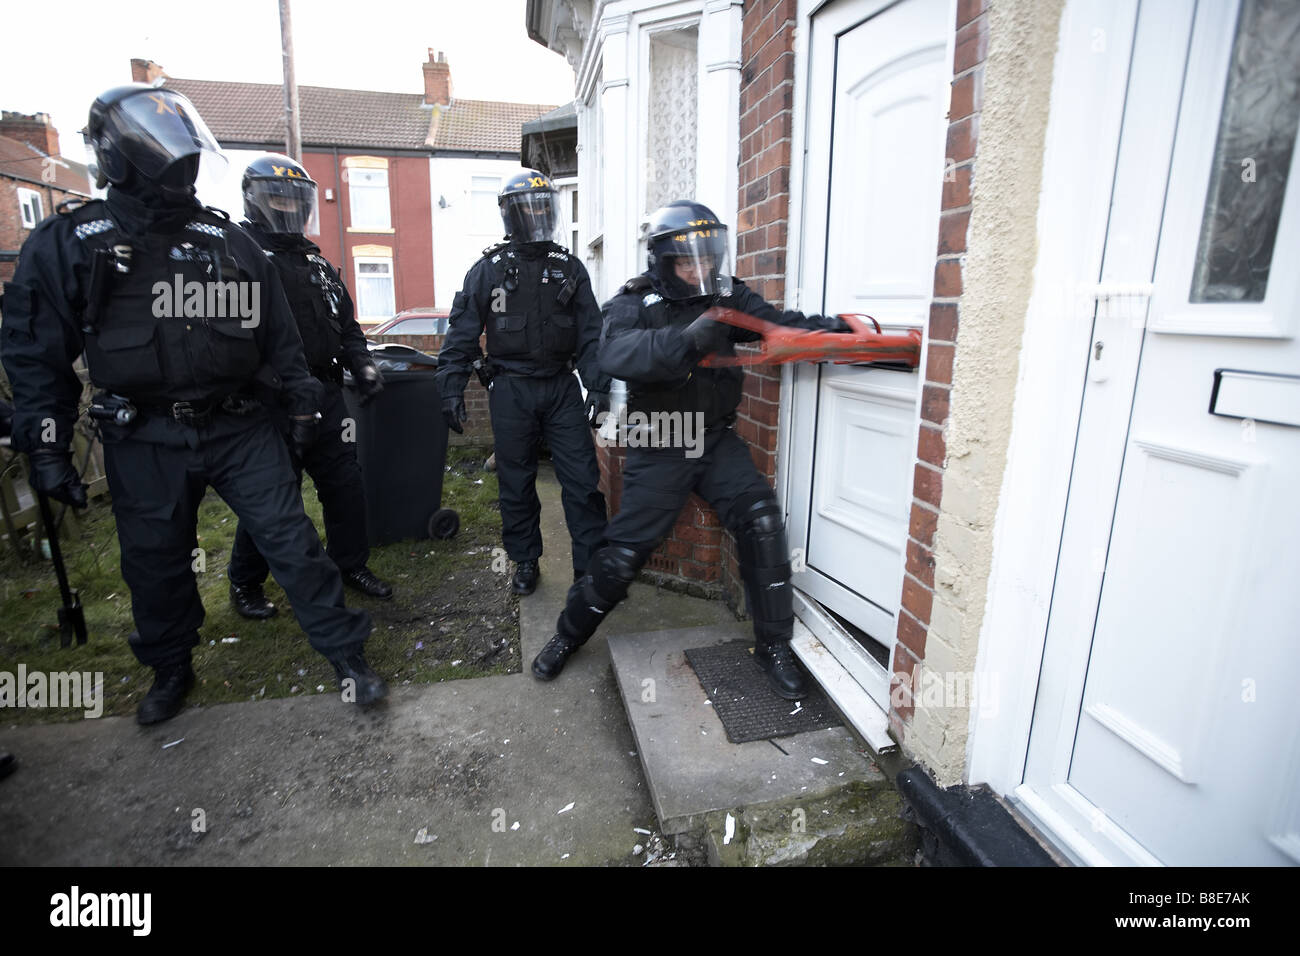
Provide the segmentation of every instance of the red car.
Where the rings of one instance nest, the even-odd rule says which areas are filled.
[[[422,335],[443,334],[447,331],[449,311],[445,309],[422,308],[404,310],[393,317],[366,329],[365,334],[367,338],[372,339],[394,335]]]

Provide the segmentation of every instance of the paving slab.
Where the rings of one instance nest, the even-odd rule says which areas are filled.
[[[341,702],[336,694],[190,708],[162,725],[141,729],[129,718],[106,718],[24,727],[5,727],[0,712],[0,744],[20,761],[16,773],[0,782],[0,864],[136,865],[417,864],[638,864],[632,850],[655,821],[634,745],[603,643],[594,641],[558,681],[543,685],[527,673],[395,687],[387,703],[367,712]],[[547,468],[537,482],[547,547],[540,590],[520,602],[525,667],[550,634],[572,574],[557,482]],[[720,611],[710,603],[665,593],[660,601],[652,588],[637,591],[642,615],[654,604],[656,620],[692,615],[712,620]]]
[[[681,834],[704,826],[706,815],[714,811],[800,799],[812,800],[855,782],[888,787],[888,781],[850,731],[842,726],[765,741],[730,744],[704,690],[685,657],[685,650],[747,638],[750,628],[735,620],[705,626],[609,635],[608,645],[618,687],[622,696],[662,833]]]

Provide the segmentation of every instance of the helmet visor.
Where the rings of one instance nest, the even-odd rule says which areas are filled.
[[[245,213],[249,220],[261,226],[271,233],[319,235],[319,220],[317,186],[309,179],[279,177],[250,179],[244,191]]]
[[[559,245],[562,238],[558,199],[555,192],[550,190],[510,194],[501,199],[502,218],[506,233],[513,241],[522,243],[555,242]]]
[[[226,158],[206,124],[186,99],[169,90],[158,88],[130,96],[110,106],[105,115],[102,137],[134,166],[146,179],[157,182],[175,161],[192,156],[199,156],[199,182],[206,185],[219,183],[226,170]]]
[[[664,236],[657,240],[661,247],[660,255],[664,262],[664,278],[668,287],[684,298],[703,296],[729,295],[732,290],[732,280],[729,263],[727,228],[718,224],[709,224]]]

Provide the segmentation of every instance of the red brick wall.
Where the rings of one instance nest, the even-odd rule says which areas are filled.
[[[760,0],[745,5],[742,29],[742,66],[740,96],[740,158],[737,236],[737,275],[779,309],[784,306],[790,179],[790,151],[793,123],[795,0]],[[781,371],[775,367],[750,367],[738,413],[737,433],[749,444],[758,470],[774,483],[777,463],[777,433]],[[725,534],[722,582],[728,599],[738,611],[744,609],[744,600],[734,540]]]
[[[40,193],[46,217],[53,214],[57,205],[73,195],[49,185],[38,185],[28,182],[23,182],[0,176],[0,250],[10,251],[19,250],[32,230],[23,227],[17,192],[18,187],[34,190]],[[16,265],[11,262],[0,262],[0,281],[7,281],[12,278]]]
[[[929,325],[929,341],[914,478],[913,497],[902,598],[892,672],[890,725],[900,744],[913,714],[911,683],[918,661],[923,660],[934,591],[933,549],[946,455],[944,431],[947,419],[962,288],[962,275],[974,174],[988,33],[987,0],[958,0],[952,90],[933,297]]]
[[[337,170],[332,152],[304,151],[303,165],[318,184],[321,234],[317,242],[326,258],[338,268],[350,290],[354,290],[356,279],[352,250],[358,245],[375,244],[389,246],[393,249],[396,311],[435,305],[434,291],[431,205],[428,159],[424,157],[388,156],[389,194],[393,233],[363,233],[346,231],[351,224],[347,184],[343,176],[343,162],[351,153],[340,152]],[[334,200],[325,201],[325,189],[333,190]],[[340,244],[339,212],[342,216],[343,240]],[[346,260],[341,252],[344,247],[347,251]]]

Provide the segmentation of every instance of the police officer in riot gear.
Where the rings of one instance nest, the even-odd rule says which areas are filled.
[[[245,170],[242,182],[246,220],[240,225],[258,242],[276,269],[303,342],[307,366],[322,388],[321,420],[316,439],[301,458],[294,456],[294,466],[300,480],[303,469],[312,477],[323,509],[328,555],[340,569],[344,583],[372,597],[391,599],[393,589],[367,569],[369,552],[364,489],[353,442],[345,430],[347,414],[341,388],[344,367],[351,371],[363,404],[383,389],[383,379],[372,361],[350,297],[337,272],[304,233],[317,233],[317,185],[299,163],[285,155],[269,154],[253,161]],[[271,617],[277,611],[262,591],[269,568],[242,521],[237,531],[228,569],[231,600],[239,614],[251,618]]]
[[[620,511],[610,522],[586,575],[574,585],[554,636],[532,663],[534,676],[551,681],[621,599],[649,555],[671,531],[679,513],[692,491],[708,502],[735,538],[756,639],[754,658],[780,696],[794,700],[806,694],[806,684],[789,648],[793,622],[790,560],[781,510],[765,478],[757,471],[745,442],[732,429],[743,386],[743,372],[737,367],[702,368],[700,361],[711,353],[734,354],[733,342],[752,341],[758,336],[702,316],[713,305],[723,305],[776,323],[832,331],[848,331],[842,320],[778,311],[728,272],[727,229],[705,205],[679,200],[656,211],[649,221],[647,271],[626,283],[605,306],[605,325],[600,352],[601,370],[628,383],[630,413],[696,415],[704,430],[703,452],[692,458],[667,434],[658,448],[629,443]]]
[[[156,723],[176,715],[195,679],[190,660],[204,616],[195,577],[197,510],[209,484],[230,504],[281,582],[312,645],[332,662],[347,699],[366,704],[385,695],[387,687],[366,662],[362,648],[372,628],[368,614],[345,607],[339,571],[325,555],[296,489],[289,451],[264,406],[281,402],[290,420],[290,440],[301,452],[314,440],[321,388],[305,367],[300,339],[274,269],[249,235],[195,199],[195,180],[211,160],[225,161],[209,131],[187,99],[166,89],[134,84],[107,90],[91,107],[87,134],[95,152],[99,185],[109,184],[106,200],[88,202],[41,222],[24,245],[15,277],[5,288],[0,354],[16,398],[13,445],[31,456],[33,484],[54,499],[84,506],[85,492],[68,451],[82,387],[72,364],[83,351],[91,382],[96,386],[105,461],[120,545],[122,574],[130,590],[136,630],[129,639],[137,659],[155,670],[155,682],[137,709],[140,724]]]
[[[609,378],[600,371],[596,361],[602,318],[584,264],[555,241],[561,224],[556,192],[546,175],[526,169],[506,182],[497,199],[507,235],[505,241],[489,248],[467,274],[461,291],[455,295],[438,370],[444,415],[450,428],[460,434],[466,415],[463,394],[473,364],[480,359],[479,337],[486,331],[489,399],[496,455],[503,542],[509,557],[518,564],[511,583],[514,593],[527,594],[535,590],[543,544],[540,528],[540,504],[535,489],[539,441],[544,437],[551,449],[571,541],[574,578],[584,572],[604,528],[607,514],[590,430],[609,407]],[[577,367],[587,392],[585,404],[571,369]]]

